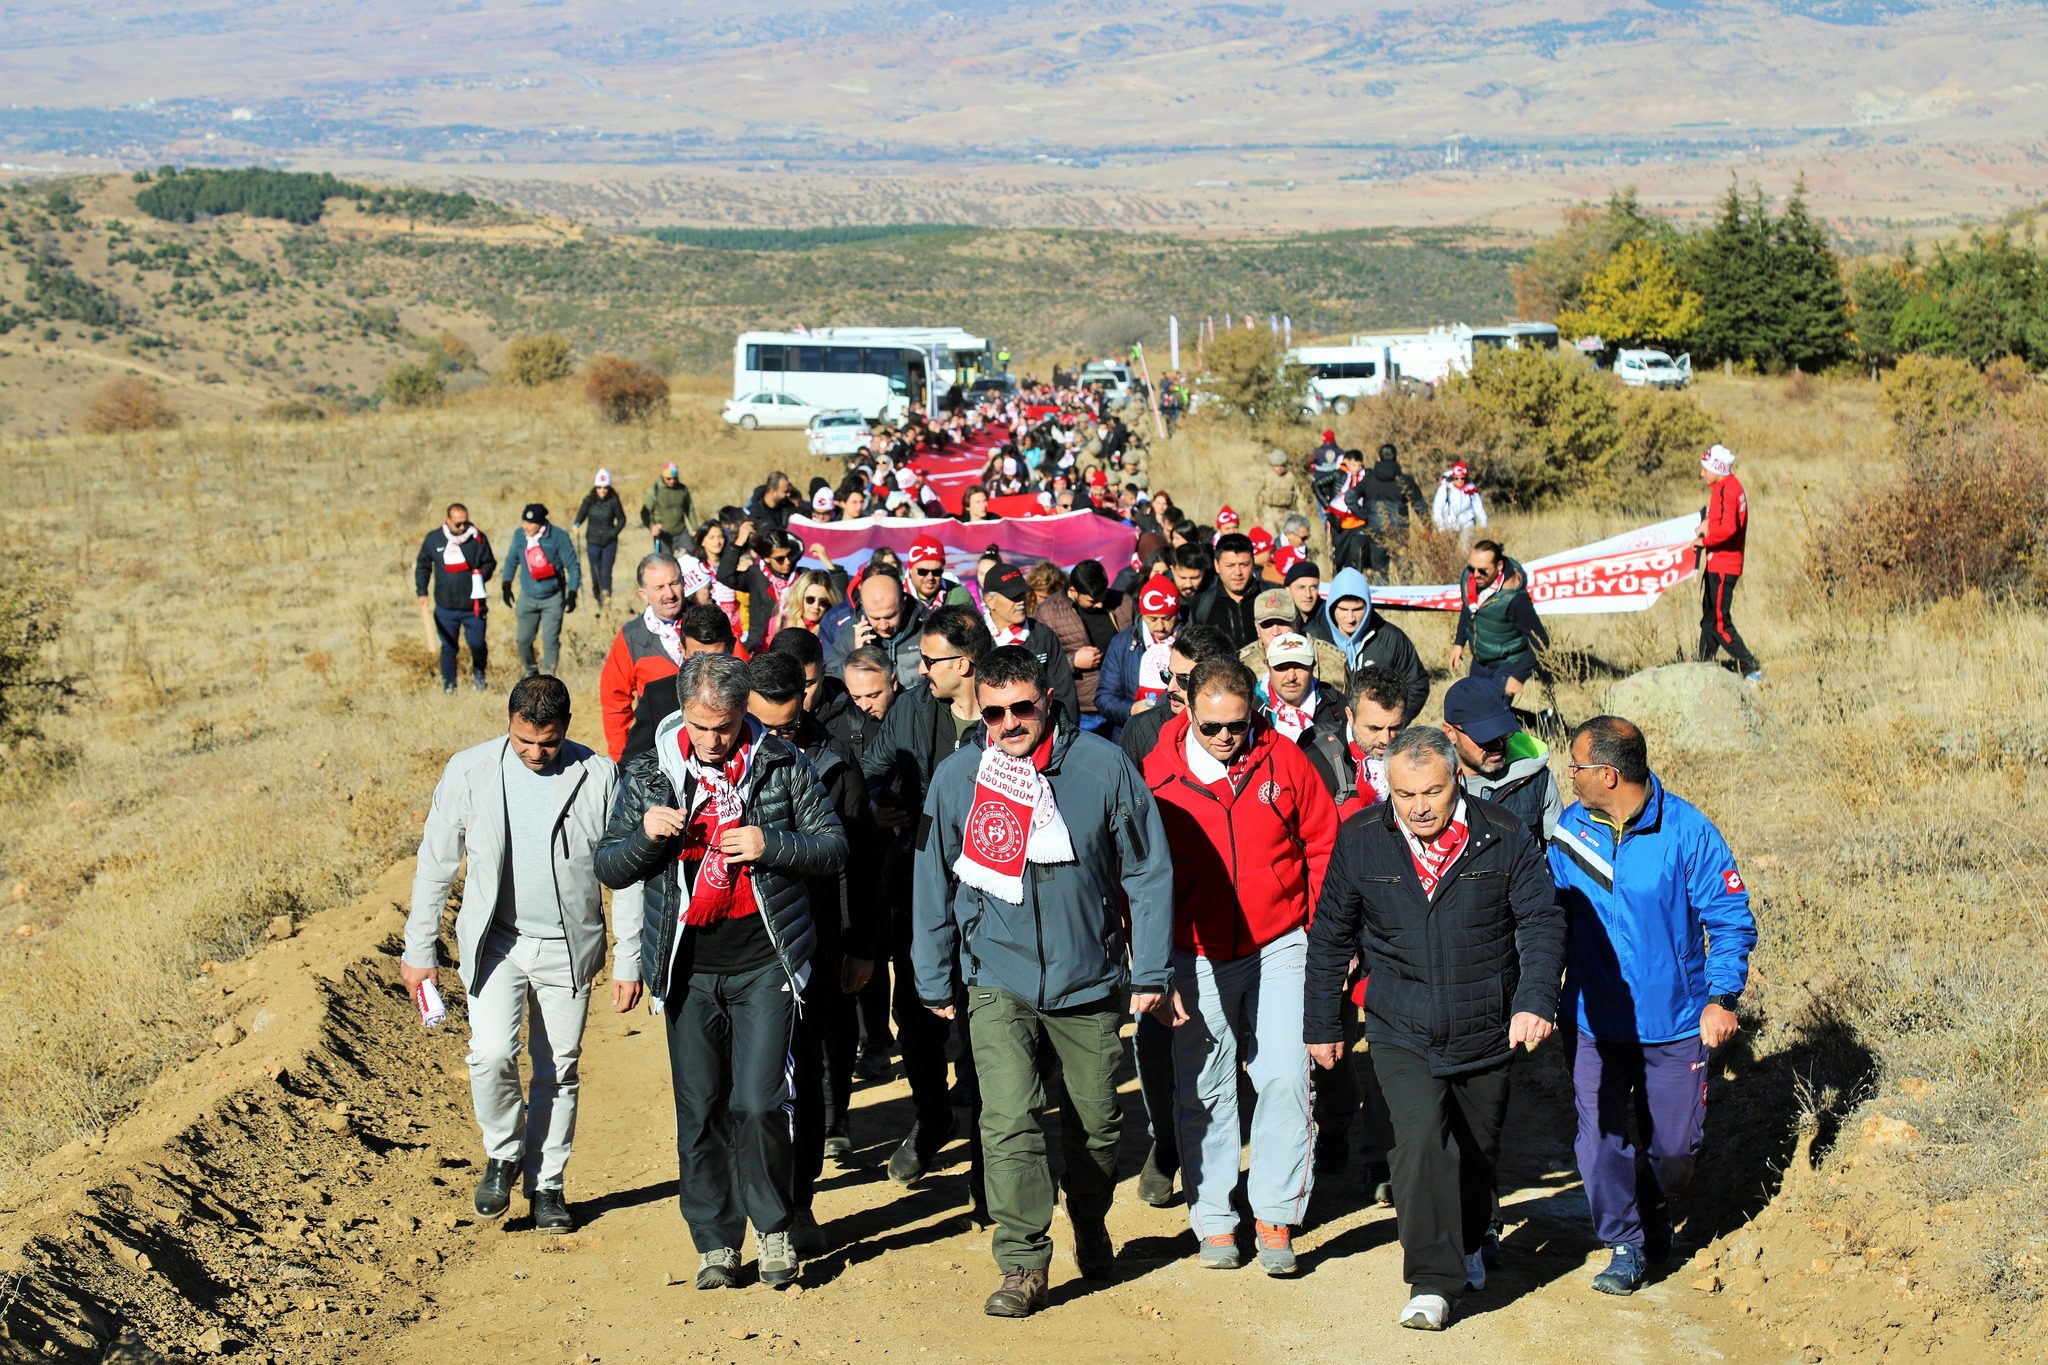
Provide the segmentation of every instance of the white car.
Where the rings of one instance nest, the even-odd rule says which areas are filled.
[[[1093,361],[1084,365],[1078,379],[1078,385],[1084,389],[1093,384],[1100,383],[1109,406],[1114,410],[1126,406],[1130,398],[1131,375],[1128,367],[1117,362]]]
[[[844,457],[853,455],[871,440],[871,430],[867,418],[854,409],[837,409],[819,412],[807,425],[807,445],[809,454],[814,457]]]
[[[804,429],[821,410],[789,394],[764,391],[727,400],[723,407],[722,416],[727,423],[749,430],[760,428],[785,429]]]
[[[1692,377],[1689,353],[1674,361],[1667,353],[1653,349],[1625,349],[1617,352],[1613,367],[1614,373],[1625,386],[1682,389],[1687,386]]]

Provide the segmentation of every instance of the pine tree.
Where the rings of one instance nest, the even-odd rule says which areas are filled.
[[[1801,177],[1782,215],[1771,226],[1771,353],[1761,359],[1768,369],[1820,370],[1847,359],[1850,355],[1848,301],[1840,261],[1828,240],[1826,230],[1807,210],[1805,182]]]
[[[1759,190],[1746,202],[1732,179],[1713,224],[1690,239],[1683,272],[1687,285],[1702,298],[1701,320],[1692,337],[1696,359],[1711,362],[1725,359],[1756,365],[1765,347],[1772,301],[1772,257],[1768,217]]]

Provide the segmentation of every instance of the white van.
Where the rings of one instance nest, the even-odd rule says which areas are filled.
[[[1689,353],[1681,356],[1677,361],[1661,350],[1645,349],[1624,349],[1617,352],[1613,366],[1614,372],[1624,385],[1632,387],[1649,387],[1663,389],[1683,389],[1689,384],[1692,374]]]
[[[1397,372],[1389,346],[1358,346],[1302,347],[1287,352],[1287,363],[1304,367],[1310,372],[1303,416],[1312,418],[1326,409],[1339,415],[1348,414],[1357,400],[1384,392]]]

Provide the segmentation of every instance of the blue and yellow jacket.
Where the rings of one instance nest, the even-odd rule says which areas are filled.
[[[1667,791],[1653,773],[1644,810],[1621,831],[1577,802],[1564,811],[1549,842],[1548,861],[1569,921],[1569,948],[1562,1009],[1574,1012],[1578,1026],[1599,1039],[1661,1044],[1694,1035],[1710,995],[1742,991],[1757,930],[1746,889],[1729,846],[1714,825],[1693,805]]]

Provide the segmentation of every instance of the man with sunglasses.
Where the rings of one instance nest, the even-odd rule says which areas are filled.
[[[1593,1288],[1612,1295],[1631,1295],[1672,1251],[1673,1223],[1668,1201],[1689,1188],[1703,1134],[1710,1055],[1740,1031],[1737,1009],[1758,932],[1747,889],[1725,838],[1700,810],[1668,790],[1648,765],[1646,740],[1637,725],[1617,716],[1597,716],[1580,724],[1571,735],[1568,773],[1577,801],[1563,812],[1549,845],[1549,867],[1570,925],[1563,1006],[1575,1032],[1566,1053],[1577,1109],[1576,1157],[1597,1236],[1610,1251],[1610,1262],[1593,1280]]]
[[[945,572],[945,551],[940,542],[930,536],[919,536],[910,546],[904,560],[907,575],[906,590],[909,597],[923,610],[930,611],[949,605],[971,605],[972,601],[966,587]]]
[[[1110,742],[1081,730],[1054,699],[1044,667],[1025,646],[990,650],[975,671],[980,726],[962,749],[940,763],[925,801],[916,862],[912,958],[917,996],[938,1018],[954,1019],[963,988],[969,1041],[979,1079],[987,1203],[996,1227],[992,1247],[1004,1280],[984,1306],[992,1316],[1025,1317],[1047,1305],[1053,1176],[1037,1114],[1047,1097],[1039,1058],[1050,1049],[1063,1076],[1062,1148],[1066,1202],[1082,1276],[1100,1280],[1113,1274],[1114,1251],[1105,1222],[1115,1186],[1121,1121],[1114,1079],[1122,1054],[1120,1029],[1127,1011],[1155,1011],[1167,1002],[1174,871],[1157,807],[1136,768]],[[1126,904],[1131,944],[1124,944]]]
[[[1133,716],[1120,735],[1118,744],[1134,763],[1142,765],[1153,749],[1165,725],[1185,707],[1185,685],[1197,665],[1216,657],[1231,658],[1236,656],[1236,650],[1227,634],[1216,626],[1190,625],[1181,631],[1170,644],[1167,665],[1168,689],[1164,705],[1155,705]]]
[[[1233,1205],[1240,1165],[1239,1065],[1257,1097],[1251,1118],[1246,1198],[1254,1220],[1257,1259],[1267,1275],[1292,1275],[1296,1268],[1291,1229],[1303,1219],[1313,1181],[1311,1155],[1315,1137],[1308,1057],[1292,1045],[1302,1022],[1307,926],[1338,830],[1334,804],[1302,750],[1260,718],[1255,678],[1234,657],[1200,663],[1185,686],[1186,709],[1167,724],[1144,767],[1144,778],[1159,805],[1174,867],[1174,1014],[1187,1020],[1172,1032],[1182,1178],[1202,1267],[1232,1270],[1241,1264],[1239,1217]]]
[[[749,658],[764,649],[771,623],[777,619],[783,597],[791,587],[802,546],[796,537],[782,530],[768,530],[755,533],[750,539],[739,535],[730,538],[721,554],[717,571],[718,581],[735,592],[744,594],[746,631],[744,643]],[[753,561],[742,570],[739,563],[742,553],[750,553]]]
[[[847,1127],[859,1027],[854,1001],[871,976],[884,931],[878,898],[873,894],[877,834],[870,821],[866,787],[860,773],[833,746],[825,729],[805,706],[806,670],[795,652],[777,646],[750,663],[748,712],[764,731],[796,747],[809,762],[846,834],[847,858],[841,871],[808,879],[812,921],[818,935],[793,1039],[794,1220],[790,1230],[792,1248],[801,1259],[823,1255],[830,1246],[811,1209],[826,1154],[844,1161],[854,1150]]]
[[[979,613],[969,607],[943,607],[924,622],[918,645],[919,681],[892,700],[878,733],[862,753],[861,765],[874,807],[874,822],[905,856],[890,861],[892,876],[886,892],[893,910],[893,963],[896,975],[895,1018],[905,1077],[911,1091],[915,1121],[888,1164],[890,1177],[912,1187],[925,1177],[954,1133],[953,1105],[948,1089],[946,1047],[950,1029],[920,1003],[911,970],[912,900],[911,849],[919,833],[916,813],[924,806],[935,769],[966,742],[980,721],[973,683],[979,663],[994,647]],[[965,1053],[960,1060],[961,1082],[972,1093],[973,1057]],[[982,1201],[977,1143],[970,1188],[977,1206]]]

